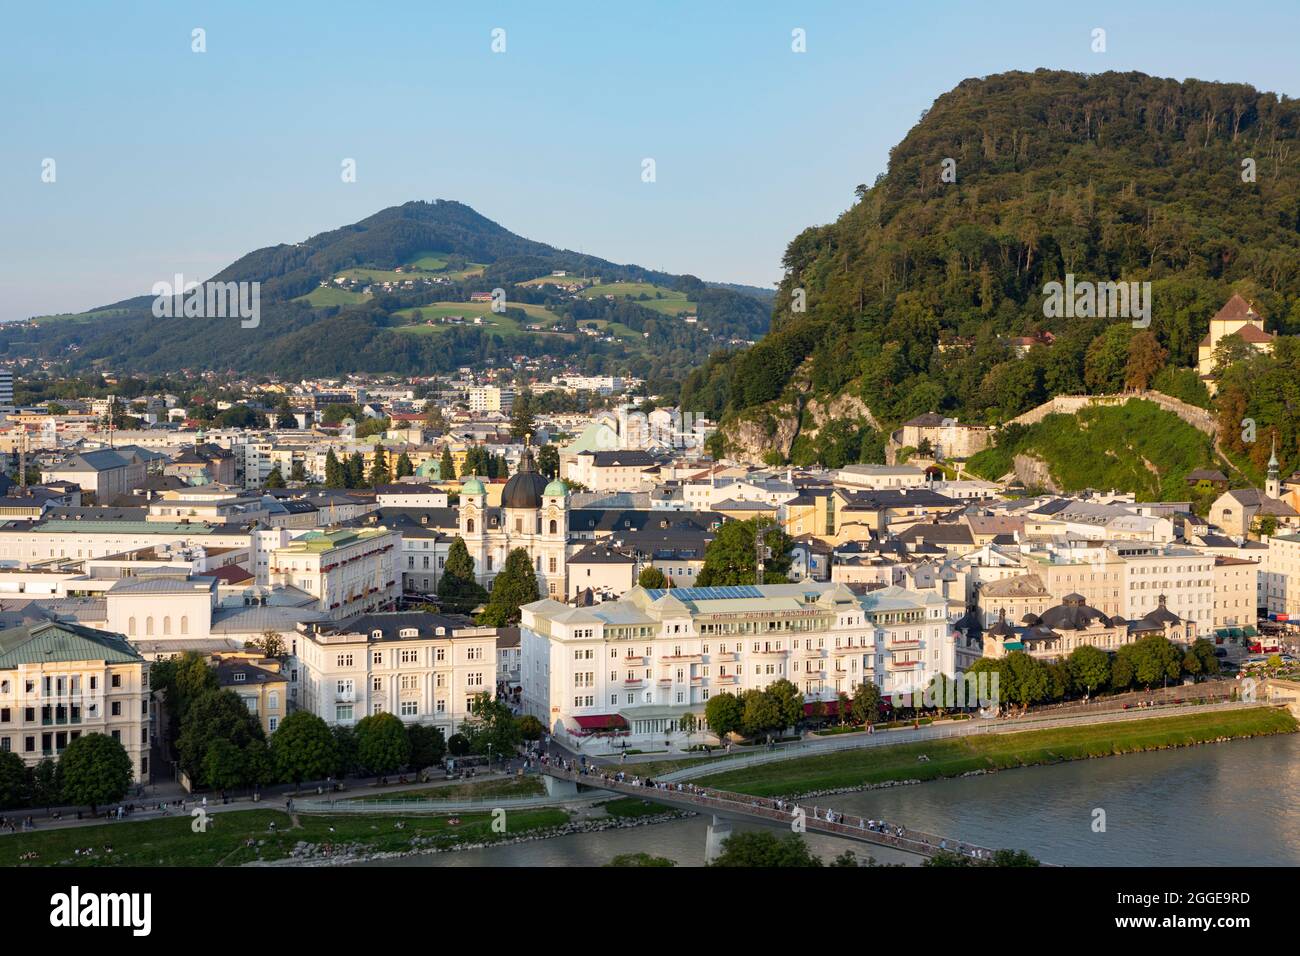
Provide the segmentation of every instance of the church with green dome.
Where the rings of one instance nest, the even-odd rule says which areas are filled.
[[[503,488],[500,507],[488,507],[486,489],[477,477],[471,476],[462,482],[459,498],[459,531],[474,562],[479,582],[489,588],[512,550],[523,547],[531,558],[542,595],[563,598],[565,591],[567,541],[569,526],[568,488],[560,478],[549,481],[538,472],[530,449],[526,449],[517,473],[509,478]]]

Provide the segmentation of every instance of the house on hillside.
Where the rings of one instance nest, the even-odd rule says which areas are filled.
[[[1198,347],[1198,373],[1213,396],[1215,389],[1215,384],[1210,377],[1214,370],[1214,353],[1223,338],[1234,334],[1256,352],[1271,353],[1277,336],[1264,331],[1264,320],[1250,303],[1235,293],[1222,308],[1211,318],[1207,334]]]

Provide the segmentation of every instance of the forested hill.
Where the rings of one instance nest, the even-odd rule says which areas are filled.
[[[770,334],[754,348],[717,357],[687,379],[683,404],[728,419],[730,437],[746,422],[788,435],[792,413],[808,429],[807,401],[845,395],[860,399],[885,427],[933,410],[974,421],[1001,422],[1055,394],[1122,389],[1130,338],[1144,334],[1126,321],[1043,317],[1043,285],[1072,272],[1079,280],[1153,282],[1152,343],[1146,336],[1139,347],[1156,356],[1160,386],[1191,398],[1200,384],[1189,371],[1211,315],[1236,291],[1254,303],[1273,332],[1300,333],[1300,103],[1244,85],[1160,79],[1137,73],[1088,75],[1043,70],[967,80],[939,98],[891,153],[887,173],[857,188],[855,204],[834,223],[805,230],[788,245]],[[1055,339],[1018,361],[1007,339],[1043,332]],[[791,457],[817,457],[818,452],[797,442]],[[945,159],[955,162],[955,182],[944,182]],[[806,312],[796,312],[798,289],[806,295]]]
[[[242,328],[238,320],[197,318],[161,320],[152,316],[153,297],[144,295],[76,315],[39,318],[34,325],[0,327],[0,354],[25,354],[131,371],[206,369],[298,375],[358,371],[406,373],[444,371],[463,365],[508,365],[520,354],[576,362],[591,372],[626,372],[658,382],[667,390],[712,351],[736,341],[755,341],[768,330],[771,291],[703,282],[694,276],[669,274],[557,248],[515,234],[460,202],[409,202],[301,242],[259,249],[240,258],[211,279],[260,282],[261,318],[258,328]],[[472,298],[504,288],[508,310],[500,316]]]

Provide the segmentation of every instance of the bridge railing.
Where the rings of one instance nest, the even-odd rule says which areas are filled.
[[[724,813],[765,819],[787,826],[792,825],[802,810],[804,824],[807,829],[893,847],[905,851],[929,856],[944,850],[974,856],[989,856],[993,851],[987,848],[922,831],[881,823],[879,829],[870,827],[865,818],[837,813],[830,808],[807,807],[795,802],[778,801],[731,792],[690,786],[680,789],[665,782],[655,786],[616,780],[611,773],[579,773],[548,765],[543,772],[561,779],[669,804],[681,804]],[[838,819],[828,819],[832,812]]]

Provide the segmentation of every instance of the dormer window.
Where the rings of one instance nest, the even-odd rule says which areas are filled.
[[[233,674],[233,681],[238,683],[239,682],[245,682],[246,675],[242,672],[237,672]]]

